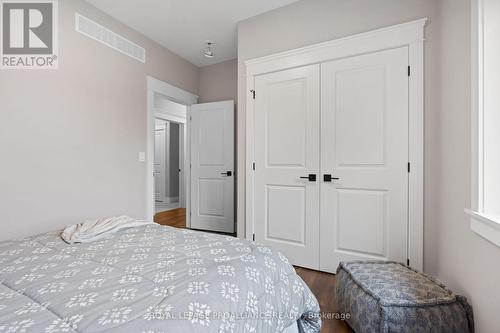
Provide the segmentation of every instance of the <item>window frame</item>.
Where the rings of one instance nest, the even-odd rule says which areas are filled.
[[[500,247],[500,215],[487,214],[484,210],[484,140],[484,43],[484,5],[483,0],[473,0],[471,3],[471,208],[464,211],[470,216],[470,226],[471,230],[483,238]]]

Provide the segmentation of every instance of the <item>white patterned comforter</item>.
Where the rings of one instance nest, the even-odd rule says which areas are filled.
[[[66,332],[140,332],[150,333],[171,332],[279,332],[296,322],[301,332],[319,332],[321,321],[318,317],[319,307],[316,299],[282,254],[265,246],[231,237],[161,226],[153,224],[121,231],[95,243],[67,245],[59,236],[59,232],[48,233],[19,240],[0,242],[0,333],[31,332],[43,333]]]

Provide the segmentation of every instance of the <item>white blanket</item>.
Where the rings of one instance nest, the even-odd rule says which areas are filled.
[[[70,244],[75,243],[85,243],[92,242],[107,236],[108,235],[116,232],[122,229],[129,228],[150,224],[154,222],[136,220],[126,216],[120,216],[118,217],[102,218],[95,220],[68,226],[61,232],[61,237],[65,242]]]

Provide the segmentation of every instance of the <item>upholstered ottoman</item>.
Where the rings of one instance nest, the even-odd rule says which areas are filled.
[[[448,332],[459,333],[474,332],[474,327],[472,310],[465,297],[456,295],[439,283],[427,276],[398,263],[390,262],[349,262],[340,264],[337,270],[336,283],[336,298],[339,312],[350,313],[347,323],[358,333],[373,332],[403,332],[414,333],[423,332],[444,333]]]

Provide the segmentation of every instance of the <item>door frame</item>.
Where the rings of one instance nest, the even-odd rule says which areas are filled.
[[[182,172],[178,175],[180,179],[179,184],[179,207],[185,207],[187,201],[184,195],[187,181],[184,166],[186,162],[185,142],[186,138],[184,136],[185,130],[183,129],[187,126],[187,122],[181,122],[180,118],[172,115],[167,112],[157,110],[155,113],[155,119],[160,119],[166,122],[164,133],[165,133],[165,153],[164,157],[165,161],[164,170],[165,175],[164,180],[167,178],[166,175],[170,176],[170,164],[165,162],[170,160],[171,152],[170,153],[171,125],[176,123],[179,127],[179,168]],[[172,197],[166,194],[167,190],[165,187],[165,192],[164,199],[170,204]]]
[[[155,211],[154,165],[154,142],[155,118],[159,118],[170,121],[182,124],[184,136],[183,143],[185,147],[184,152],[183,166],[184,174],[184,194],[186,206],[186,211],[190,211],[190,175],[189,170],[186,174],[186,168],[190,163],[190,132],[188,118],[189,120],[189,106],[198,102],[198,96],[150,76],[147,76],[147,102],[146,161],[146,220],[154,221]],[[187,106],[186,114],[175,114],[166,112],[163,110],[155,108],[155,94],[159,94],[169,100]],[[190,227],[190,221],[189,214],[186,214],[186,226]],[[178,201],[181,202],[181,197]]]
[[[165,176],[168,172],[168,166],[166,162],[167,158],[167,150],[166,152],[168,130],[169,122],[159,117],[155,117],[155,139],[154,143],[155,147],[155,153],[154,155],[155,157],[153,161],[155,166],[156,164],[156,147],[157,149],[156,135],[158,131],[162,131],[163,133],[163,148],[164,152],[162,169],[163,169],[163,179],[161,180],[163,184],[161,185],[163,188],[162,199],[161,203],[168,199],[167,198],[166,184],[165,180]],[[159,119],[165,121],[164,126],[164,128],[160,129],[159,130],[156,126],[156,119]],[[155,206],[158,201],[158,199],[156,195],[156,183],[155,185]]]
[[[255,76],[302,66],[321,63],[337,59],[402,47],[407,47],[409,57],[408,62],[411,69],[409,80],[409,135],[408,160],[411,165],[408,181],[408,229],[407,256],[411,266],[419,270],[423,269],[423,186],[424,164],[424,30],[428,18],[417,20],[346,37],[293,50],[245,61],[247,90],[246,99],[246,153],[245,172],[246,176],[245,187],[245,220],[238,223],[238,235],[244,235],[249,240],[253,239],[255,222],[254,217],[254,140],[255,136],[254,119],[255,111],[254,94],[259,95],[254,90],[254,84]]]

